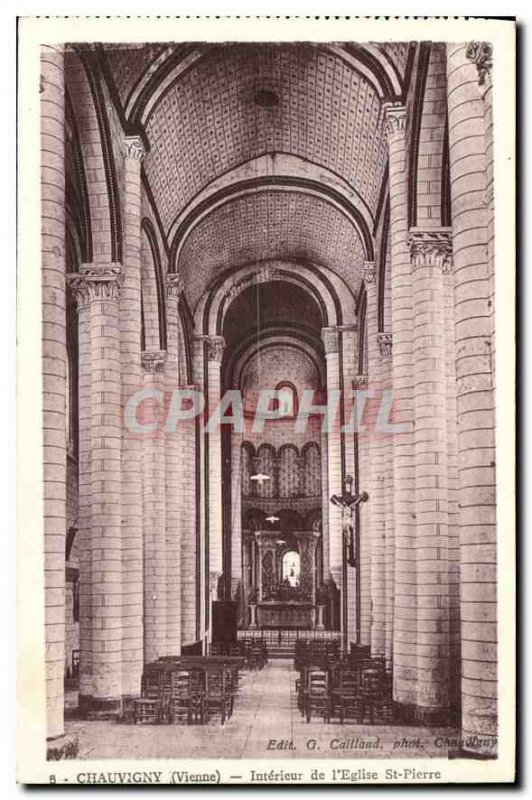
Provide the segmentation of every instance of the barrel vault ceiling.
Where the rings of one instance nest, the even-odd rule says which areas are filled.
[[[106,46],[103,53],[108,77],[114,82],[123,114],[142,128],[150,145],[143,167],[167,237],[178,217],[183,218],[199,193],[238,167],[269,153],[289,153],[336,175],[356,192],[371,219],[376,217],[388,157],[383,122],[386,82],[400,87],[408,65],[408,45],[394,44],[369,47],[368,66],[357,69],[351,56],[341,48],[301,44],[174,45]],[[310,260],[325,265],[356,286],[364,256],[360,236],[346,213],[315,193],[262,186],[243,197],[230,197],[187,229],[186,240],[179,242],[178,270],[184,275],[188,301],[193,308],[206,287],[219,272],[255,260],[274,258]],[[372,62],[391,75],[379,83],[370,71]]]

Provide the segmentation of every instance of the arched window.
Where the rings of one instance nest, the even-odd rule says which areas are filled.
[[[275,391],[278,393],[274,404],[274,409],[279,411],[279,417],[295,417],[298,412],[298,400],[296,387],[292,384],[288,382],[281,382],[275,387]]]
[[[282,564],[282,578],[283,582],[287,580],[291,587],[295,587],[299,586],[300,580],[300,557],[298,551],[290,550],[283,555]]]
[[[319,446],[314,442],[310,442],[305,445],[302,452],[304,456],[304,493],[307,497],[320,495],[321,491],[321,462]]]
[[[252,483],[251,479],[252,469],[252,460],[255,454],[255,450],[252,444],[248,442],[243,442],[241,449],[241,491],[244,496],[252,496]]]
[[[299,497],[301,493],[301,483],[300,466],[297,449],[294,445],[286,444],[280,447],[278,452],[279,462],[279,496],[283,498]]]
[[[265,443],[260,445],[257,452],[258,460],[258,471],[263,475],[268,476],[268,479],[257,483],[257,496],[265,498],[271,498],[277,496],[277,487],[275,457],[275,449],[270,445]]]

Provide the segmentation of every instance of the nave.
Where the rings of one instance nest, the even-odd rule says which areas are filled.
[[[485,747],[464,746],[464,756],[493,758],[497,745],[498,681],[494,237],[491,48],[486,43],[224,44],[163,43],[47,46],[41,56],[41,115],[43,342],[43,458],[46,696],[48,751],[60,755],[68,745],[64,732],[78,731],[80,753],[123,752],[145,747],[158,755],[179,747],[261,749],[275,724],[264,721],[271,706],[281,738],[307,730],[294,705],[295,678],[288,664],[270,663],[263,673],[245,673],[234,715],[212,738],[210,726],[132,728],[93,717],[119,715],[141,696],[145,667],[163,658],[205,658],[229,629],[246,634],[280,627],[339,637],[345,653],[353,642],[385,664],[394,704],[416,732],[459,720],[461,741],[488,741]],[[77,722],[65,717],[65,682],[78,681]],[[310,728],[329,728],[318,719]]]
[[[291,659],[271,659],[263,670],[243,673],[241,688],[233,715],[222,727],[216,718],[207,725],[134,725],[105,721],[66,720],[66,731],[77,736],[79,743],[79,758],[99,759],[198,758],[250,758],[281,759],[330,757],[351,759],[364,758],[386,758],[391,754],[401,757],[447,758],[450,751],[443,740],[457,740],[458,731],[450,727],[441,728],[399,725],[361,725],[332,723],[328,724],[317,718],[307,724],[297,709],[296,681],[297,675]],[[316,748],[306,744],[316,739]],[[287,746],[292,741],[294,748]]]

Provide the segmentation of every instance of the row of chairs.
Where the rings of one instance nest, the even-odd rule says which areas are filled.
[[[243,665],[243,659],[218,659],[205,657],[185,658],[164,658],[145,666],[141,684],[141,697],[134,700],[133,705],[126,717],[132,715],[134,724],[172,724],[176,723],[197,724],[204,724],[219,714],[222,726],[233,713],[234,702],[238,689],[239,671]]]
[[[392,684],[391,673],[386,671],[384,659],[347,656],[333,664],[321,665],[303,665],[296,686],[299,710],[309,723],[313,716],[322,716],[327,723],[333,718],[338,718],[341,724],[348,720],[355,723],[390,724],[395,721],[395,708],[392,695]]]
[[[241,657],[244,659],[246,667],[251,670],[261,670],[268,663],[268,652],[266,642],[262,640],[249,638],[251,639],[242,639],[229,642],[213,642],[210,646],[209,652],[211,656],[224,656]]]
[[[294,654],[294,666],[298,672],[304,665],[319,665],[325,668],[339,660],[342,655],[341,643],[339,639],[327,640],[320,640],[309,639],[305,640],[299,640],[296,644]]]

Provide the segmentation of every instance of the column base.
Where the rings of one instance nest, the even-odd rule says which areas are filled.
[[[78,701],[79,710],[82,717],[89,720],[111,720],[115,721],[121,718],[122,714],[122,697],[104,698],[97,698],[85,695],[80,695]]]
[[[396,706],[398,719],[403,724],[420,726],[435,727],[454,727],[458,725],[458,716],[455,710],[450,708],[426,707],[413,704],[400,703],[396,702]]]
[[[75,759],[77,758],[79,747],[77,736],[70,734],[64,734],[60,736],[47,739],[46,746],[47,744],[46,759],[52,761]]]
[[[462,748],[463,749],[449,750],[448,757],[450,760],[465,759],[470,760],[489,761],[496,760],[498,757],[497,753],[489,754],[466,750]]]

